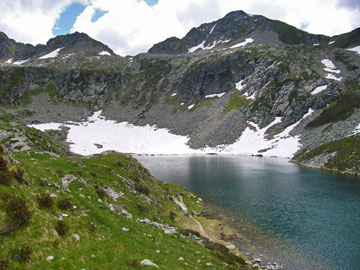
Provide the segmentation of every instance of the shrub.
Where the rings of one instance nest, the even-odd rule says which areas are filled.
[[[135,186],[135,188],[137,191],[146,195],[149,195],[150,193],[150,191],[148,187],[141,183],[137,183],[136,181]]]
[[[104,199],[105,195],[106,197],[106,192],[100,187],[96,186],[95,189],[96,187],[96,192],[101,199]]]
[[[2,156],[0,156],[0,170],[4,170],[7,169],[7,160]]]
[[[63,237],[68,233],[69,229],[68,225],[62,220],[58,220],[56,225],[55,229],[59,235]]]
[[[143,205],[139,204],[137,204],[137,207],[141,212],[145,213],[149,211],[149,208]]]
[[[20,183],[24,183],[26,181],[23,179],[24,173],[24,169],[20,168],[16,168],[16,169],[13,173],[14,176],[16,180]]]
[[[177,214],[172,211],[170,211],[169,216],[170,219],[174,224]]]
[[[13,178],[13,175],[9,170],[7,166],[7,160],[2,156],[0,156],[0,183],[5,185],[9,185],[11,182]]]
[[[134,259],[127,259],[126,261],[126,265],[129,267],[136,267],[136,268],[140,267],[140,262]]]
[[[26,244],[23,244],[20,249],[19,249],[15,251],[13,256],[16,261],[21,262],[28,262],[30,259],[30,255],[31,255],[33,251],[31,247]]]
[[[10,263],[8,259],[6,258],[0,258],[0,270],[9,270],[10,268]]]
[[[27,205],[25,200],[17,196],[5,193],[2,197],[2,205],[7,215],[7,219],[5,226],[2,228],[0,228],[0,235],[5,235],[10,233],[16,230],[19,226],[24,224],[31,219],[32,215]]]
[[[49,209],[53,207],[54,203],[53,199],[52,199],[48,193],[41,193],[36,196],[36,199],[40,207],[49,208]]]
[[[60,198],[57,204],[58,208],[62,210],[66,210],[71,209],[72,204],[71,203],[69,199],[67,198]]]
[[[0,146],[0,154],[1,154],[5,153],[5,149],[3,145],[1,143]]]
[[[87,230],[91,233],[93,234],[94,233],[97,231],[97,227],[94,223],[90,222],[89,221],[86,225]]]
[[[179,233],[185,236],[189,236],[191,235],[199,237],[201,236],[199,232],[191,229],[179,229],[179,231],[178,229]]]

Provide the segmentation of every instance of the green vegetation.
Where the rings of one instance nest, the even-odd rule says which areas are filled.
[[[197,109],[204,107],[208,107],[212,106],[212,101],[207,99],[204,100],[196,104],[195,105],[195,106],[188,111],[192,112],[195,111]]]
[[[52,103],[54,104],[58,104],[57,95],[57,93],[55,89],[55,84],[49,84],[47,88],[45,89],[40,89],[35,91],[27,92],[22,96],[22,105],[24,106],[28,105],[32,103],[32,97],[36,96],[43,93],[47,93],[50,97]]]
[[[356,91],[351,91],[346,93],[323,110],[319,116],[307,125],[307,128],[313,128],[321,126],[325,124],[332,123],[344,120],[351,116],[355,108],[360,108],[360,96]]]
[[[212,263],[212,269],[249,269],[244,262],[224,248],[214,248],[210,245],[199,244],[199,233],[190,229],[195,219],[207,226],[204,218],[197,217],[196,213],[202,212],[203,206],[195,195],[177,186],[157,181],[137,160],[130,156],[117,153],[110,153],[89,157],[69,156],[64,152],[58,151],[56,156],[48,152],[50,145],[57,144],[49,137],[42,133],[42,144],[32,143],[33,129],[22,127],[22,132],[28,136],[29,145],[34,146],[32,150],[24,152],[11,152],[12,159],[18,161],[16,166],[11,162],[2,162],[2,171],[8,170],[10,179],[15,180],[15,174],[27,182],[11,181],[5,184],[0,182],[0,238],[2,245],[0,251],[0,269],[131,269],[139,267],[141,260],[148,259],[163,269],[207,269],[206,263]],[[183,229],[173,233],[168,233],[147,223],[144,219],[161,224],[170,224]],[[181,196],[190,212],[186,214],[173,200]],[[1,147],[2,161],[8,161],[7,152]],[[183,262],[179,257],[185,258]]]
[[[252,101],[251,99],[247,99],[247,98],[243,96],[240,96],[235,92],[231,94],[229,100],[224,109],[223,114],[224,115],[228,113],[232,110],[242,110],[248,108],[248,107]]]
[[[328,154],[328,155],[333,154],[333,156],[328,160],[323,169],[327,169],[336,171],[344,173],[350,173],[355,174],[360,173],[360,136],[351,136],[322,145],[308,152],[304,151],[293,158],[293,161],[300,163],[305,163],[321,155]]]

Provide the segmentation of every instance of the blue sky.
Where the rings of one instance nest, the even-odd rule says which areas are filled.
[[[52,32],[55,36],[58,35],[62,35],[70,33],[71,28],[72,28],[75,22],[77,17],[83,12],[86,7],[87,6],[81,3],[73,3],[69,5],[65,8],[65,9],[60,15],[59,19],[56,22],[52,30]],[[96,9],[95,14],[92,18],[92,22],[95,22],[105,14],[108,12],[100,9]],[[158,0],[144,0],[149,6],[153,6],[153,5],[157,4]]]

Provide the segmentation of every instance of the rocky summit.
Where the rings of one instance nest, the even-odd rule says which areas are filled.
[[[4,33],[0,33],[0,95],[2,122],[19,121],[24,124],[33,124],[55,122],[80,121],[100,110],[107,120],[125,121],[138,126],[154,125],[158,128],[166,128],[170,133],[187,137],[189,146],[193,149],[207,149],[211,152],[290,157],[295,161],[311,167],[328,169],[355,174],[360,172],[359,162],[349,162],[359,158],[359,150],[352,145],[358,140],[360,129],[360,49],[359,28],[345,34],[332,37],[310,34],[279,21],[271,20],[263,16],[249,15],[242,11],[235,11],[214,22],[204,24],[190,30],[183,39],[172,37],[153,46],[147,53],[123,57],[116,55],[110,48],[80,32],[53,38],[44,45],[35,46],[19,43],[8,38]],[[5,140],[5,135],[0,135],[0,140]]]

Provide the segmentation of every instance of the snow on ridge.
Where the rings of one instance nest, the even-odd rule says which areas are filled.
[[[102,51],[98,53],[101,57],[102,56],[106,55],[111,56],[111,54],[107,51]]]
[[[226,94],[226,92],[221,92],[223,93],[215,94],[206,95],[205,98],[210,98],[219,97],[219,98]]]
[[[235,84],[236,89],[240,91],[240,90],[246,86],[246,84],[243,84],[244,80],[240,80],[239,82]]]
[[[13,63],[15,65],[21,65],[25,63],[31,59],[27,59],[25,60],[19,60]]]
[[[310,93],[313,95],[315,95],[327,89],[327,85],[322,85],[324,86],[320,86],[315,89]]]
[[[216,23],[212,28],[209,33],[209,35],[212,34],[212,33],[217,25]]]
[[[64,47],[60,47],[62,48],[59,48],[47,54],[40,57],[38,58],[40,59],[44,59],[53,58],[57,57],[59,53]]]
[[[358,47],[355,47],[347,49],[347,50],[355,52],[359,54],[360,54],[360,46],[356,46]]]
[[[243,47],[250,43],[251,43],[255,40],[252,38],[248,38],[243,42],[239,43],[232,46],[229,48],[234,48]]]
[[[336,67],[330,59],[324,59],[320,62],[325,66],[324,70],[328,72],[329,72],[326,77],[327,79],[331,79],[339,81],[343,80],[342,79],[342,77],[338,78],[335,76],[330,73],[333,73],[339,74],[341,71],[336,69]]]
[[[196,50],[200,48],[203,49],[204,49],[204,47],[205,41],[202,42],[202,43],[189,49],[188,48],[188,53],[192,53],[196,51]]]

